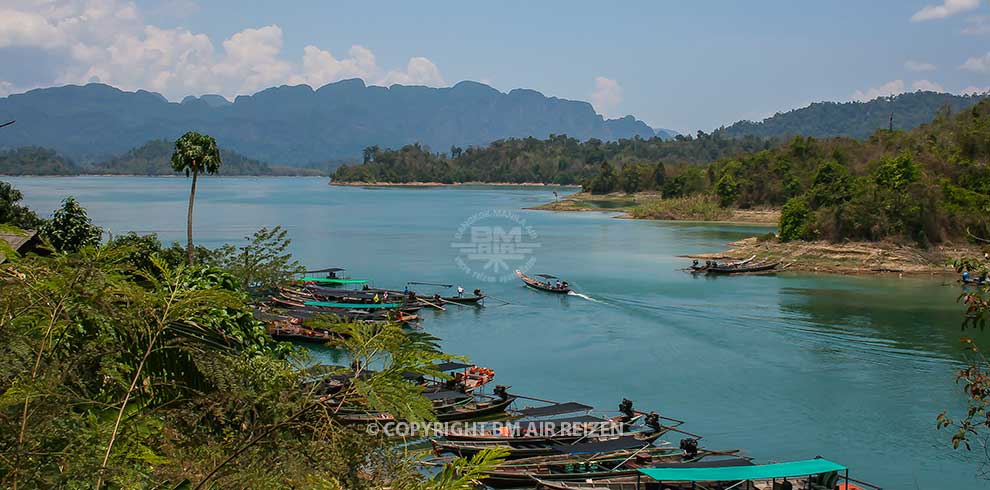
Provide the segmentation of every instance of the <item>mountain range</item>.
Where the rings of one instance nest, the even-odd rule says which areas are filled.
[[[894,129],[909,130],[930,122],[938,111],[947,108],[952,112],[957,112],[974,105],[988,94],[957,95],[927,91],[916,92],[878,98],[864,102],[817,102],[802,108],[776,114],[759,122],[741,121],[722,129],[726,135],[735,137],[746,136],[777,138],[799,135],[820,138],[842,136],[865,139],[879,129],[886,129],[892,124]]]
[[[274,87],[230,102],[219,96],[187,97],[180,103],[170,102],[159,94],[142,90],[128,92],[103,84],[46,88],[0,98],[0,118],[17,119],[17,123],[0,132],[0,149],[28,146],[49,148],[84,165],[126,152],[153,139],[174,139],[190,129],[214,135],[221,146],[274,165],[301,165],[332,160],[355,160],[366,146],[396,147],[418,142],[436,151],[448,151],[452,146],[467,147],[513,137],[545,138],[553,134],[565,134],[583,140],[594,138],[612,140],[637,136],[648,139],[657,135],[654,129],[631,116],[606,120],[586,102],[547,97],[535,90],[517,89],[504,93],[481,83],[464,81],[447,88],[393,85],[389,87],[367,86],[360,78],[328,84],[315,90],[307,85]]]
[[[591,139],[611,141],[636,137],[670,139],[680,136],[675,131],[651,127],[632,116],[605,120],[589,103],[549,97],[533,90],[517,89],[504,93],[481,83],[465,81],[446,88],[394,85],[390,87],[368,86],[359,78],[329,84],[315,90],[307,85],[274,87],[230,101],[219,95],[187,96],[180,102],[170,102],[159,94],[142,90],[128,92],[103,84],[73,85],[40,89],[0,98],[0,120],[17,119],[17,123],[0,130],[0,151],[29,147],[51,149],[84,172],[115,169],[124,172],[141,167],[141,161],[153,161],[156,169],[167,172],[160,140],[173,140],[189,129],[214,135],[221,147],[264,165],[327,168],[335,163],[359,161],[365,147],[396,148],[417,142],[434,153],[485,145],[502,139],[566,135],[582,142]],[[958,113],[987,95],[957,95],[921,91],[862,102],[819,102],[758,121],[741,121],[715,131],[723,136],[778,139],[795,135],[821,137],[846,136],[863,139],[892,122],[895,129],[912,129],[930,121],[940,109]],[[37,152],[7,154],[31,156],[30,161],[37,162]],[[60,163],[50,159],[51,168],[61,168]],[[124,155],[132,149],[145,156]],[[153,147],[156,158],[144,158]],[[245,172],[256,165],[245,163]]]

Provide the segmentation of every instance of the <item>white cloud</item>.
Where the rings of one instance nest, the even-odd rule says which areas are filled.
[[[188,94],[217,93],[230,97],[278,84],[309,84],[315,88],[340,79],[359,77],[370,84],[387,85],[396,83],[437,86],[445,83],[440,71],[432,61],[423,57],[411,57],[404,68],[386,69],[378,66],[373,53],[362,45],[351,46],[347,58],[337,59],[328,50],[312,45],[304,47],[300,62],[283,56],[283,30],[277,25],[246,28],[217,44],[209,36],[182,28],[164,28],[145,23],[141,11],[130,0],[0,0],[0,49],[37,48],[66,59],[55,79],[38,81],[38,85],[81,83],[97,80],[129,90],[143,88],[160,92],[174,100]],[[196,5],[188,0],[174,0],[178,3]]]
[[[916,91],[929,91],[942,93],[946,91],[943,86],[935,82],[923,79],[924,80],[919,80],[912,83],[912,89]]]
[[[897,79],[885,83],[877,87],[872,87],[864,91],[859,89],[853,93],[850,98],[851,100],[863,102],[869,101],[879,97],[884,97],[909,92],[907,83],[903,80]],[[910,84],[910,91],[923,91],[946,92],[945,88],[941,85],[935,82],[925,79],[915,81]]]
[[[962,89],[959,93],[966,95],[980,95],[990,93],[990,86],[979,87],[975,86],[969,86]]]
[[[876,87],[869,88],[865,91],[858,90],[853,93],[851,97],[852,100],[861,101],[868,101],[880,97],[898,94],[905,92],[905,82],[902,80],[893,80]]]
[[[0,97],[10,95],[8,94],[16,93],[16,89],[12,83],[0,79]]]
[[[927,5],[912,15],[911,21],[918,22],[945,18],[959,13],[976,9],[980,4],[982,0],[943,0],[943,3],[938,5]]]
[[[616,80],[599,76],[594,79],[595,88],[591,95],[591,102],[596,111],[606,116],[613,116],[612,112],[623,100],[622,88]]]
[[[961,31],[963,35],[980,36],[990,34],[990,16],[980,15],[978,16],[971,16],[966,19],[967,26]]]
[[[986,55],[968,58],[959,68],[964,70],[981,73],[985,73],[990,72],[990,51]]]
[[[909,60],[904,63],[905,68],[911,71],[917,72],[921,72],[934,71],[936,68],[936,66],[930,63],[920,62],[912,60]]]
[[[382,81],[383,84],[389,85],[397,83],[404,85],[427,85],[436,86],[444,84],[444,80],[435,64],[427,58],[421,57],[415,57],[410,59],[405,70],[392,70],[388,72]]]

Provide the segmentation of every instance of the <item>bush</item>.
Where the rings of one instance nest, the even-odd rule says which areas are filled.
[[[718,182],[716,185],[716,194],[718,195],[720,205],[724,207],[731,205],[735,202],[739,195],[739,186],[734,177],[730,174],[725,174]]]
[[[814,238],[814,233],[812,228],[813,216],[812,212],[808,205],[807,201],[803,196],[789,199],[782,209],[779,226],[781,241],[800,240],[808,240]]]
[[[72,253],[79,251],[82,247],[95,245],[99,243],[102,232],[101,228],[93,225],[85,210],[72,196],[64,198],[62,207],[54,212],[52,220],[44,224],[41,229],[41,233],[59,252]]]
[[[713,221],[726,219],[730,216],[730,212],[721,207],[715,197],[707,194],[695,194],[690,196],[674,198],[666,198],[649,202],[634,208],[629,212],[633,218],[643,219],[678,220]]]

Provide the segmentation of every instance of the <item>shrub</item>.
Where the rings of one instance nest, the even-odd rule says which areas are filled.
[[[798,240],[808,240],[814,238],[814,233],[812,227],[813,215],[811,210],[808,205],[807,200],[803,197],[796,197],[787,201],[782,210],[779,224],[780,238],[783,241]]]

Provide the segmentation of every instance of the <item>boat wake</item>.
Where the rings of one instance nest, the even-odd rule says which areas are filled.
[[[597,303],[603,303],[603,302],[586,295],[572,291],[569,291],[568,294],[570,296],[575,296]]]

